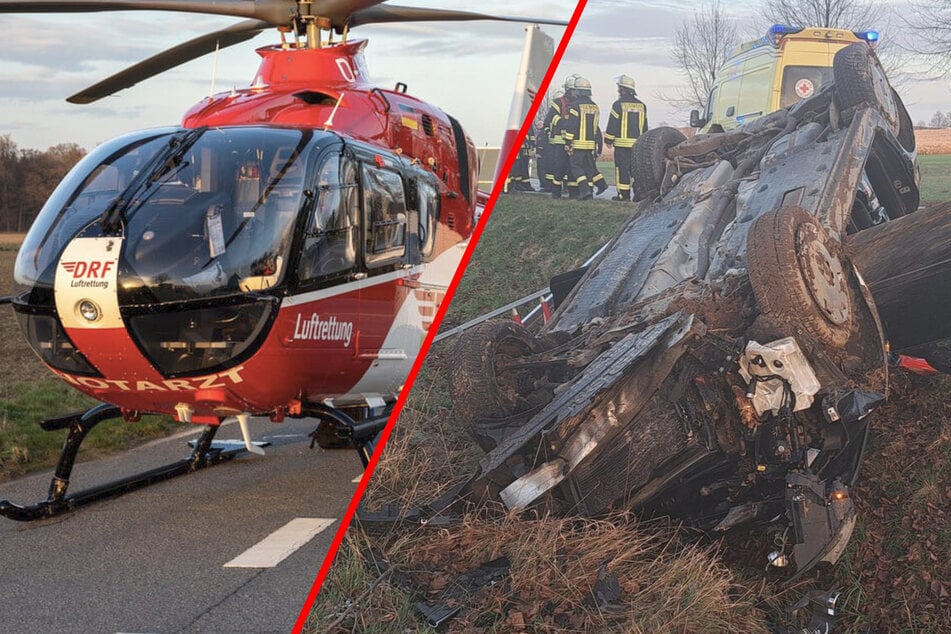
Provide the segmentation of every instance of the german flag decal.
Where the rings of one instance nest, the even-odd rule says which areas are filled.
[[[403,126],[410,128],[414,130],[418,130],[419,125],[416,111],[411,106],[400,104],[399,107],[401,114],[401,122]]]

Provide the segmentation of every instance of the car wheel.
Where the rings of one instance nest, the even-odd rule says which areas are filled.
[[[641,200],[654,193],[660,191],[665,174],[666,168],[667,151],[671,148],[686,140],[685,136],[676,129],[669,127],[660,127],[646,131],[637,141],[632,156],[632,176],[637,200]]]
[[[814,216],[801,207],[790,206],[762,214],[751,226],[747,239],[747,268],[753,292],[762,313],[771,318],[792,323],[827,346],[841,347],[848,341],[852,323],[852,302],[847,268],[842,265],[840,245]]]
[[[835,101],[841,111],[860,105],[869,105],[877,108],[894,134],[898,136],[901,130],[900,103],[889,83],[881,64],[870,47],[864,43],[855,43],[844,48],[836,53],[833,63],[833,72],[835,84]]]
[[[537,407],[539,397],[534,385],[536,377],[531,370],[507,367],[520,358],[535,354],[536,347],[533,337],[523,326],[509,320],[490,320],[475,327],[462,335],[451,355],[456,365],[449,378],[449,383],[454,415],[486,452],[495,447],[511,428],[511,417]]]

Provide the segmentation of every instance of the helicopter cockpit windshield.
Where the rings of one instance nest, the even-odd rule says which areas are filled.
[[[67,371],[91,374],[95,371],[80,359],[69,344],[56,317],[54,293],[58,264],[75,274],[86,266],[60,260],[84,238],[115,238],[122,241],[116,265],[118,306],[131,334],[155,366],[170,374],[192,373],[225,366],[252,349],[266,329],[291,264],[291,246],[300,213],[311,210],[327,176],[326,164],[336,165],[345,145],[334,132],[244,126],[187,130],[171,128],[134,133],[102,145],[81,161],[58,187],[34,223],[17,258],[15,305],[32,345],[50,365]],[[353,254],[341,246],[334,262],[334,271],[353,265]]]
[[[128,207],[122,286],[125,292],[134,293],[136,289],[147,289],[149,300],[168,301],[242,292],[264,291],[276,285],[284,275],[293,230],[302,199],[305,174],[312,132],[266,129],[214,129],[204,133],[172,161],[168,161],[152,184]]]
[[[71,239],[116,234],[124,238],[120,269],[120,293],[142,296],[139,301],[170,301],[268,290],[280,282],[285,272],[293,230],[301,204],[309,159],[323,134],[305,130],[239,127],[187,131],[168,129],[121,138],[95,150],[71,173],[40,214],[23,247],[32,261],[21,258],[17,282],[28,285],[41,279]]]

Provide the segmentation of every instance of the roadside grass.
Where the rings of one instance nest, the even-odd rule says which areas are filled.
[[[41,419],[85,410],[96,404],[95,400],[78,392],[59,380],[51,378],[34,383],[5,386],[0,390],[0,482],[34,471],[54,466],[67,434],[67,430],[45,431],[38,424]],[[126,423],[120,420],[105,421],[97,426],[84,441],[79,459],[88,459],[124,449],[138,443],[168,434],[180,427],[168,417],[146,416],[137,423]]]
[[[48,372],[27,344],[15,322],[13,311],[8,308],[0,332],[4,338],[0,345],[3,354],[0,387],[0,482],[55,465],[67,434],[66,430],[47,432],[38,425],[40,420],[86,410],[99,402],[72,388]],[[92,430],[83,443],[79,456],[80,461],[115,452],[173,432],[182,427],[167,417],[148,416],[135,423],[126,423],[120,420],[105,421]],[[9,293],[15,256],[23,239],[24,234],[0,233],[0,274],[6,277],[0,281],[0,296]]]
[[[918,159],[921,172],[921,183],[920,187],[922,203],[927,204],[951,200],[951,155],[919,155]]]
[[[616,183],[615,165],[613,160],[607,161],[600,160],[596,162],[597,168],[604,177],[607,183],[613,187]]]
[[[490,508],[464,517],[460,523],[446,530],[419,530],[389,537],[381,554],[380,545],[358,531],[351,531],[332,568],[335,582],[326,586],[317,599],[325,608],[311,615],[308,632],[376,631],[381,632],[432,631],[405,608],[413,601],[434,601],[462,575],[481,564],[505,557],[510,567],[507,576],[481,588],[459,603],[460,611],[451,621],[451,631],[531,632],[768,632],[754,594],[734,582],[734,576],[719,563],[711,549],[682,541],[682,530],[673,526],[641,526],[627,514],[616,514],[600,520],[546,517],[525,520]],[[619,595],[614,598],[598,578],[617,582]]]

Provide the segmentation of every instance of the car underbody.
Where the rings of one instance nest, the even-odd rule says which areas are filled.
[[[868,416],[888,393],[889,345],[923,351],[948,337],[944,291],[928,292],[929,275],[902,275],[912,268],[904,251],[932,235],[919,269],[937,275],[947,268],[942,218],[919,211],[918,171],[911,121],[868,46],[850,45],[835,57],[835,83],[813,97],[724,133],[685,138],[671,127],[652,130],[639,140],[633,163],[641,201],[634,215],[594,263],[565,277],[573,282],[551,319],[537,334],[509,321],[488,321],[463,334],[452,356],[459,361],[451,380],[454,410],[486,453],[466,491],[500,499],[509,509],[595,516],[625,507],[646,515],[671,515],[707,532],[754,529],[770,543],[768,562],[794,576],[841,555],[857,519],[851,495],[874,417]],[[919,308],[909,313],[901,304],[911,295]]]

